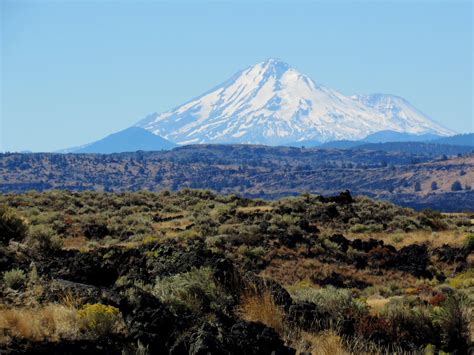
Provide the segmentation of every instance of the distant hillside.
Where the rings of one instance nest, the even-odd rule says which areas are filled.
[[[212,190],[223,193],[235,193],[249,197],[275,198],[307,192],[330,194],[349,189],[354,193],[391,201],[406,206],[421,207],[434,207],[447,211],[474,210],[474,200],[470,188],[474,178],[474,155],[434,161],[429,155],[377,150],[369,151],[361,149],[343,150],[302,149],[298,148],[242,145],[197,145],[176,148],[170,151],[125,153],[106,155],[84,154],[0,154],[0,192],[24,192],[30,190],[88,190],[125,191],[148,190],[155,191],[165,189],[175,190],[187,187]],[[459,181],[462,190],[452,192],[451,187],[455,181]]]
[[[315,147],[333,149],[333,148],[340,149],[349,149],[363,144],[372,143],[402,142],[427,142],[442,137],[435,134],[425,134],[419,135],[386,130],[371,134],[360,140],[335,140],[324,143],[314,140],[295,142],[286,145],[286,146],[301,147]]]
[[[96,153],[105,154],[125,152],[146,151],[153,151],[168,150],[174,148],[175,144],[163,138],[138,127],[132,127],[110,135],[96,142],[80,147],[67,150],[66,152],[77,153]]]
[[[464,154],[473,152],[473,147],[441,144],[437,144],[420,142],[388,142],[386,143],[369,143],[357,145],[351,149],[366,150],[378,150],[390,152],[401,152],[411,154],[422,154],[434,157],[443,155],[450,156],[454,156],[458,154]]]
[[[378,150],[419,154],[425,154],[431,156],[443,155],[452,156],[469,153],[473,150],[474,144],[474,134],[466,134],[449,137],[440,138],[439,136],[432,134],[417,135],[390,131],[382,131],[370,135],[361,140],[340,140],[321,143],[314,141],[305,141],[289,144],[288,146],[327,149],[359,149]]]
[[[393,131],[387,130],[383,130],[385,131],[380,131],[369,135],[361,140],[370,143],[375,143],[398,142],[421,142],[436,139],[442,137],[435,134],[423,134],[419,135],[407,133]]]
[[[456,145],[469,146],[474,147],[474,133],[468,133],[466,134],[461,134],[449,137],[445,137],[437,139],[430,141],[430,143],[442,144],[449,145]]]
[[[344,140],[341,140],[337,141],[333,141],[322,144],[317,147],[320,149],[349,149],[354,148],[360,145],[365,144],[365,142],[361,141]]]

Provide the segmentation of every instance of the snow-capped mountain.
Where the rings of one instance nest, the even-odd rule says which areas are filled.
[[[416,134],[424,134],[451,135],[452,131],[433,121],[402,98],[389,95],[364,95],[346,96],[337,91],[317,84],[309,77],[300,73],[284,62],[274,59],[270,59],[249,67],[210,91],[172,110],[159,114],[151,114],[136,125],[178,144],[209,143],[244,143],[277,145],[310,140],[323,142],[344,139],[361,139],[374,132],[386,130]]]

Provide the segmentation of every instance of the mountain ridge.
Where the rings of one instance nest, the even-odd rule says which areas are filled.
[[[139,151],[153,151],[168,150],[177,146],[175,144],[161,137],[139,127],[131,127],[109,135],[99,140],[92,143],[77,147],[64,150],[59,152],[66,153],[89,153],[104,154]]]
[[[442,136],[450,135],[454,132],[438,124],[399,96],[383,94],[345,96],[337,91],[318,84],[312,79],[278,59],[268,59],[238,72],[221,84],[193,99],[168,111],[149,115],[135,124],[180,145],[200,143],[243,143],[252,144],[283,145],[298,141],[313,140],[324,142],[343,139],[359,139],[381,130],[390,130],[415,134],[436,134]]]

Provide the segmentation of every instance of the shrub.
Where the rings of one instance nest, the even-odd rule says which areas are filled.
[[[58,250],[63,246],[63,242],[61,238],[57,235],[51,227],[47,226],[40,225],[38,226],[32,226],[29,231],[27,238],[27,244],[30,248],[36,252],[48,252]]]
[[[18,289],[24,286],[26,282],[27,278],[27,277],[23,270],[17,268],[9,271],[4,272],[3,279],[5,283],[6,286],[11,288],[14,289]]]
[[[420,227],[419,223],[412,217],[402,216],[404,215],[398,216],[397,214],[389,224],[389,227],[394,230],[402,230],[406,232],[414,230],[421,228]]]
[[[11,240],[23,240],[27,233],[27,226],[24,220],[12,209],[4,205],[0,205],[0,244],[7,244]]]
[[[453,182],[451,186],[451,191],[462,191],[462,189],[463,189],[461,184],[460,181],[457,180]]]
[[[384,226],[381,224],[355,224],[350,228],[350,232],[357,233],[375,233],[380,232],[384,230]]]
[[[350,227],[349,231],[355,233],[364,233],[368,231],[368,230],[367,226],[363,224],[358,223]]]
[[[403,300],[393,299],[386,306],[382,313],[383,316],[388,320],[390,327],[390,332],[393,338],[397,340],[400,344],[407,343],[418,345],[434,344],[437,340],[437,335],[438,331],[432,321],[431,313],[429,307],[418,306],[412,307]]]
[[[84,305],[81,309],[77,311],[77,315],[79,319],[82,323],[83,327],[92,332],[99,335],[106,335],[111,333],[116,330],[117,324],[120,319],[120,312],[118,308],[108,305],[104,305],[100,303],[94,304],[88,304]]]
[[[207,311],[209,308],[214,309],[221,309],[226,307],[231,300],[214,280],[212,269],[208,267],[203,267],[199,268],[193,268],[191,271],[167,277],[158,278],[153,289],[153,294],[159,298],[165,303],[177,308],[183,307],[188,308],[194,311]]]
[[[320,289],[316,289],[311,287],[301,287],[292,291],[292,296],[296,301],[311,302],[317,305],[317,310],[323,314],[328,314],[328,319],[323,320],[326,322],[325,326],[330,326],[337,325],[344,320],[352,317],[359,318],[368,313],[368,307],[366,303],[354,297],[351,291],[346,289],[338,289],[332,286],[328,286]]]
[[[100,239],[104,237],[109,234],[109,231],[106,220],[100,216],[96,216],[90,218],[86,220],[82,227],[83,232],[87,239]]]
[[[466,296],[459,294],[451,294],[446,300],[441,307],[437,309],[435,317],[436,322],[439,326],[442,345],[444,351],[457,351],[464,354],[467,349],[469,341],[469,320],[470,322],[469,302]]]
[[[467,250],[471,252],[474,251],[474,234],[470,234],[465,238],[464,242],[464,246]]]
[[[239,254],[241,254],[250,259],[256,260],[261,258],[261,257],[265,255],[265,250],[264,248],[260,246],[256,247],[252,247],[247,245],[241,245],[238,249]]]

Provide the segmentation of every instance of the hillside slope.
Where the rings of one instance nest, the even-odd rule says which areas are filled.
[[[144,189],[154,191],[165,189],[175,190],[186,187],[215,190],[224,193],[237,193],[245,196],[273,198],[307,192],[329,194],[348,189],[355,193],[392,201],[407,206],[413,206],[413,200],[420,204],[428,200],[426,208],[432,205],[445,211],[474,210],[474,199],[469,188],[474,180],[474,154],[443,160],[434,160],[429,156],[397,152],[354,150],[327,150],[239,145],[196,145],[177,148],[166,152],[144,152],[103,155],[77,154],[0,154],[0,192],[24,192],[32,189],[41,191],[55,189],[83,190],[132,191]],[[462,190],[451,192],[451,185],[456,181],[460,182]],[[437,189],[430,188],[435,181]]]

